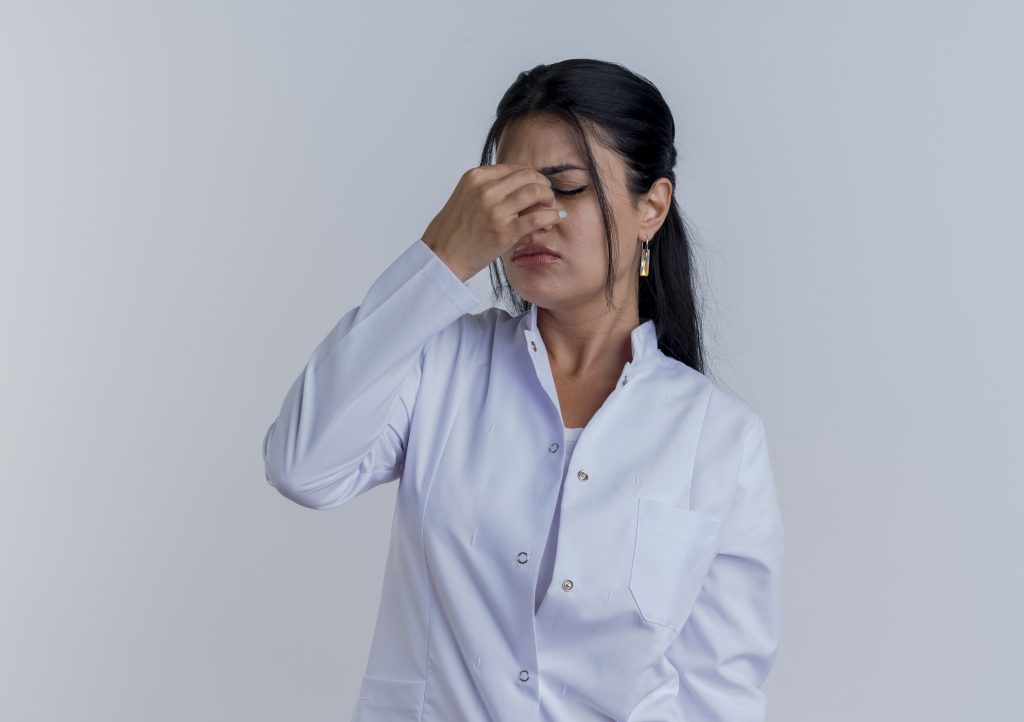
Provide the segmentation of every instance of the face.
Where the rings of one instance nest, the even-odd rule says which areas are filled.
[[[568,210],[568,217],[551,226],[540,228],[523,237],[501,256],[509,283],[521,297],[543,308],[594,308],[596,313],[606,310],[605,279],[608,260],[603,222],[592,179],[582,155],[577,151],[570,127],[558,118],[536,115],[521,119],[505,128],[496,150],[496,162],[526,166],[538,171],[547,167],[566,164],[581,167],[548,175],[555,193],[554,207]],[[671,182],[661,178],[634,208],[626,190],[624,162],[618,155],[601,145],[591,136],[591,146],[613,214],[615,234],[611,239],[617,248],[614,271],[614,297],[616,306],[626,308],[632,303],[635,309],[636,288],[642,239],[652,237],[664,218],[671,197]],[[541,243],[561,256],[550,264],[527,266],[513,262],[512,256],[522,246]],[[522,211],[521,215],[545,206],[537,204]]]

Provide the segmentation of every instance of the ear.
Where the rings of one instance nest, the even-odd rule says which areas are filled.
[[[662,177],[656,180],[649,189],[640,199],[638,205],[641,221],[641,237],[652,238],[662,225],[671,207],[673,188],[672,182],[667,178]]]

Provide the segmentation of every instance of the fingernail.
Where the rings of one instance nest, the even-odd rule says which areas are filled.
[[[561,218],[565,218],[567,215],[567,211],[563,210],[559,210],[559,217]]]

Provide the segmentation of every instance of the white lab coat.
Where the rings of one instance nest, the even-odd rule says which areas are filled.
[[[285,497],[315,510],[336,507],[380,484],[399,480],[378,618],[352,722],[557,722],[616,721],[759,722],[765,718],[764,683],[779,645],[783,528],[762,418],[749,404],[658,349],[653,321],[646,320],[631,331],[632,360],[625,364],[615,388],[585,427],[567,463],[551,579],[535,612],[539,565],[562,483],[564,427],[548,357],[536,320],[536,306],[518,318],[497,307],[473,314],[479,298],[421,239],[414,241],[378,276],[359,305],[345,313],[313,352],[263,439],[266,480]]]

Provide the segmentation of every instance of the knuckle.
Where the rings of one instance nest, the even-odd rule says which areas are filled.
[[[479,187],[479,194],[481,202],[489,208],[493,207],[499,199],[497,197],[497,192],[493,186],[485,185]]]

